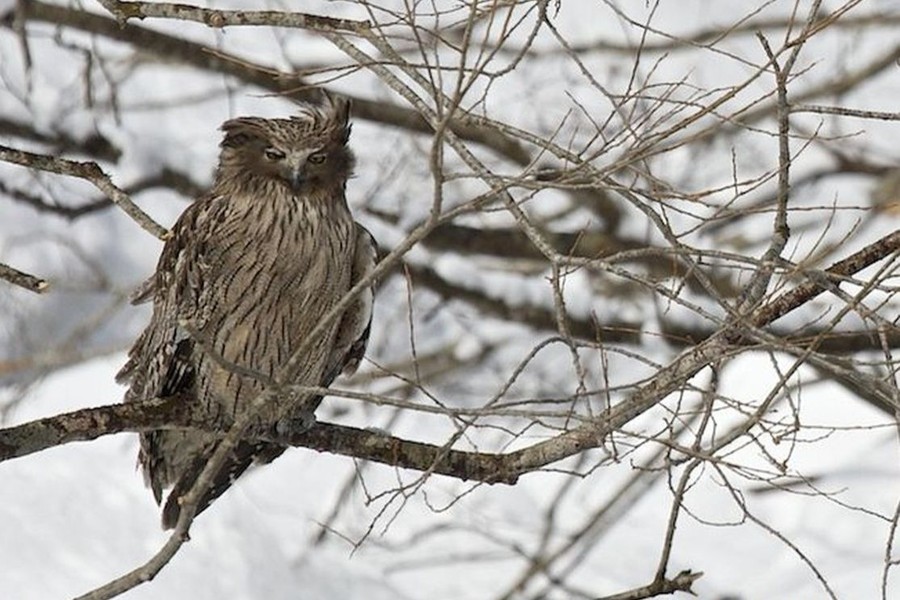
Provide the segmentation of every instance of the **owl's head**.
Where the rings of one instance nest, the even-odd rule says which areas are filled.
[[[219,176],[228,175],[262,177],[289,187],[295,193],[305,193],[317,189],[343,186],[353,170],[354,157],[347,145],[350,133],[349,115],[350,103],[323,91],[321,104],[301,104],[299,114],[287,119],[269,119],[254,117],[242,117],[227,121],[220,127],[225,133],[221,146]]]

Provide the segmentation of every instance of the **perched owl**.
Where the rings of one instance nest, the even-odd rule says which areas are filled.
[[[373,294],[370,287],[314,340],[306,339],[331,308],[375,266],[375,248],[371,235],[351,217],[344,189],[355,160],[347,144],[350,132],[348,103],[324,93],[321,104],[305,104],[298,115],[288,119],[238,118],[224,122],[220,158],[212,189],[182,213],[162,251],[155,274],[139,289],[134,302],[153,300],[152,320],[134,345],[117,379],[130,385],[125,402],[178,394],[202,405],[224,432],[266,387],[255,374],[271,378],[305,342],[297,385],[328,386],[338,374],[353,372],[363,356],[369,332]],[[216,447],[216,437],[204,432],[163,430],[140,434],[139,464],[158,504],[165,489],[171,487],[161,516],[164,529],[174,527],[180,512],[179,498],[190,489]],[[310,426],[321,397],[293,392],[263,407],[252,427],[258,431],[296,431]],[[198,507],[201,512],[254,462],[270,462],[286,449],[272,442],[239,442]]]

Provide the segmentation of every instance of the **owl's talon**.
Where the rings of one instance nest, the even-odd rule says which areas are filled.
[[[273,441],[290,446],[294,445],[295,440],[314,426],[316,422],[315,414],[308,412],[300,412],[300,413],[281,418],[274,425],[271,430]]]

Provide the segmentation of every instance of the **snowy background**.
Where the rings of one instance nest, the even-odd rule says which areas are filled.
[[[482,485],[420,474],[298,448],[244,478],[194,523],[189,541],[156,579],[125,594],[123,598],[415,599],[592,598],[648,584],[656,569],[682,464],[643,465],[663,446],[645,442],[688,418],[711,376],[704,370],[680,395],[634,422],[609,446],[522,477],[516,486]],[[644,139],[754,75],[766,59],[758,40],[746,33],[634,55],[616,47],[666,43],[704,31],[784,21],[796,7],[801,24],[811,3],[683,1],[654,4],[578,0],[546,8],[559,37],[544,27],[523,59],[503,50],[489,66],[503,75],[475,82],[463,107],[592,155],[592,164],[660,199],[649,204],[690,247],[710,252],[721,272],[739,281],[751,264],[733,256],[758,257],[770,241],[777,145],[772,115],[730,131],[726,115],[772,101],[773,76],[760,75],[714,113],[653,147],[671,147],[634,164],[623,161]],[[684,569],[704,572],[693,588],[700,598],[900,598],[897,577],[882,578],[900,492],[896,422],[888,415],[807,365],[782,381],[795,358],[763,347],[729,360],[719,374],[717,427],[724,432],[781,387],[771,418],[780,426],[747,435],[694,472],[672,547],[669,577]],[[24,34],[7,18],[0,32],[0,144],[82,160],[96,160],[123,189],[172,169],[201,189],[211,180],[222,121],[238,115],[289,116],[292,102],[230,76],[204,71],[71,27],[27,20]],[[49,279],[52,291],[39,297],[0,283],[0,385],[3,425],[119,401],[124,391],[112,381],[129,345],[148,319],[147,307],[129,307],[127,294],[153,270],[162,244],[114,208],[71,220],[30,206],[23,193],[53,205],[79,206],[102,197],[86,182],[0,163],[0,261]],[[135,466],[137,435],[125,434],[64,446],[0,464],[0,599],[43,599],[75,597],[144,563],[165,542],[158,511]],[[381,282],[368,357],[356,378],[336,384],[434,407],[431,398],[460,409],[483,407],[517,373],[503,399],[552,417],[577,393],[579,376],[564,345],[549,345],[515,373],[530,351],[554,335],[418,287],[411,293],[402,275]],[[792,116],[795,185],[787,259],[821,269],[897,228],[897,212],[873,210],[870,193],[899,160],[896,123],[805,115]],[[666,326],[712,328],[725,311],[715,300],[669,278],[675,302],[649,292],[621,293],[627,278],[579,270],[565,277],[565,305],[574,317],[636,326],[637,340],[581,351],[586,388],[607,390],[576,410],[601,410],[684,348],[665,339]],[[347,192],[354,212],[387,251],[428,215],[435,187],[427,160],[432,138],[360,117],[351,140],[360,164]],[[898,6],[878,1],[862,3],[807,43],[795,68],[797,93],[823,86],[877,61],[898,44]],[[197,24],[151,19],[141,24],[281,71],[352,65],[343,53],[315,33],[260,26],[212,31]],[[553,307],[548,267],[421,244],[404,260],[513,307]],[[607,215],[574,203],[568,194],[548,188],[526,203],[554,231],[603,231],[654,246],[667,243],[635,206],[621,201],[614,232]],[[335,397],[321,406],[319,419],[388,430],[398,436],[441,445],[458,422],[443,415]],[[558,433],[559,420],[514,418],[499,414],[482,419],[458,447],[500,451],[524,446]],[[369,13],[357,2],[313,2],[304,11],[389,24],[408,60],[458,62],[458,54],[439,44],[425,57],[414,52],[402,2]],[[881,73],[856,86],[803,101],[885,111],[896,110],[900,79],[895,57]],[[369,71],[348,70],[319,74],[330,90],[407,106]],[[854,312],[831,325],[836,310],[824,296],[776,324],[784,331],[811,325],[863,330],[869,323]],[[154,185],[133,194],[135,201],[164,226],[172,225],[191,195]],[[449,210],[488,189],[448,152],[443,190]],[[462,5],[441,2],[416,8],[420,27],[466,20]],[[46,142],[63,136],[76,140],[102,135],[120,155],[100,156]],[[889,273],[868,305],[890,323],[898,317]],[[509,13],[524,19],[504,43],[508,49],[525,44],[537,13],[528,3]],[[509,227],[513,220],[502,210],[484,210],[457,220],[471,227]],[[548,573],[515,588],[535,558],[560,550]],[[514,176],[522,169],[470,142],[469,147],[500,174]],[[444,366],[428,376],[412,368],[413,357],[440,356]],[[838,172],[836,152],[879,169]],[[490,38],[506,17],[502,10],[474,30]],[[285,9],[288,3],[234,1],[226,7]],[[21,123],[44,138],[12,134],[4,123]],[[640,482],[604,513],[625,482],[640,475]],[[783,26],[763,29],[776,48],[786,35]],[[885,361],[884,353],[855,354],[860,363]],[[105,14],[91,0],[64,6]],[[730,224],[720,216],[761,207]],[[626,264],[623,268],[648,279],[644,264]],[[452,91],[456,77],[449,68],[441,85]],[[584,50],[577,61],[558,40]],[[8,16],[15,3],[0,1],[0,15]],[[797,282],[785,274],[775,284],[790,287]],[[609,98],[622,100],[616,118]]]

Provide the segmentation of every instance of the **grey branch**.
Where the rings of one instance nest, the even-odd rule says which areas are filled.
[[[539,468],[541,464],[528,465],[516,459],[523,451],[506,454],[471,452],[451,449],[435,445],[407,440],[374,431],[321,422],[291,440],[293,445],[372,461],[397,467],[436,473],[464,480],[514,484],[521,473]],[[86,441],[121,432],[142,432],[161,429],[196,429],[226,435],[227,429],[211,429],[211,421],[182,397],[147,400],[90,408],[45,418],[0,430],[0,462],[29,455],[56,446],[78,441]]]
[[[673,579],[658,579],[648,585],[610,596],[599,598],[596,600],[639,600],[664,595],[669,595],[678,592],[686,592],[693,595],[692,584],[704,574],[701,572],[693,572],[689,570],[685,570],[678,573]]]
[[[367,21],[360,21],[294,12],[272,11],[249,11],[210,9],[178,3],[100,0],[100,4],[124,24],[128,19],[161,18],[198,22],[214,28],[230,26],[274,26],[333,32],[338,31],[356,32],[372,27]]]
[[[75,206],[49,202],[42,197],[10,186],[0,181],[0,193],[6,194],[13,200],[29,206],[37,211],[54,215],[72,221],[107,209],[116,205],[109,197],[102,195]],[[159,188],[171,189],[186,197],[198,197],[206,188],[185,174],[166,167],[155,174],[140,179],[123,190],[130,197],[150,189]]]
[[[811,113],[832,115],[867,119],[891,121],[896,121],[900,120],[900,112],[888,112],[854,109],[837,106],[811,105],[797,105],[791,107],[790,113]]]

